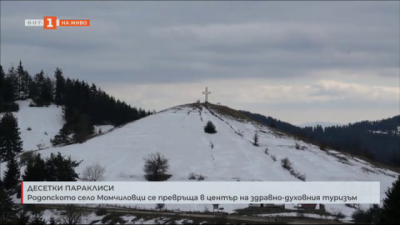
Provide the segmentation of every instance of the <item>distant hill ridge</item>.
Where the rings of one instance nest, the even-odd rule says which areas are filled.
[[[246,111],[241,111],[249,117],[265,125],[272,126],[279,130],[307,139],[323,147],[325,146],[329,146],[335,149],[371,159],[379,162],[398,167],[400,167],[400,143],[399,139],[400,115],[385,119],[374,121],[364,121],[343,125],[339,125],[323,127],[319,125],[312,127],[299,127],[277,119],[259,114]]]

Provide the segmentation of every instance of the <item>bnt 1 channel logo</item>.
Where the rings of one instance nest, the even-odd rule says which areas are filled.
[[[41,19],[25,19],[25,26],[37,26],[42,27],[46,30],[54,30],[58,28],[56,27],[69,26],[90,26],[90,20],[75,20],[77,19],[71,20],[60,20],[55,16],[45,16],[43,20]]]

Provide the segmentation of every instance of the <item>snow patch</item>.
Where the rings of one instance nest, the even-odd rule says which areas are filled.
[[[18,120],[18,125],[20,129],[21,134],[20,136],[23,141],[23,147],[24,151],[34,150],[38,150],[40,146],[40,148],[45,148],[51,146],[50,140],[56,135],[63,126],[64,122],[62,115],[62,106],[57,106],[52,104],[47,107],[30,107],[31,100],[25,100],[21,101],[16,101],[19,106],[19,111],[13,113]]]

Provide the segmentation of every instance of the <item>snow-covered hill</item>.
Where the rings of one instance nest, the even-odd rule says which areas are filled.
[[[143,158],[151,153],[159,152],[169,158],[170,166],[171,181],[187,181],[190,173],[200,174],[206,177],[205,181],[300,181],[288,171],[282,168],[280,160],[286,157],[293,163],[294,170],[305,175],[307,181],[381,181],[382,198],[387,189],[394,181],[397,175],[395,172],[376,167],[362,160],[348,156],[332,150],[322,151],[319,147],[304,142],[252,122],[236,114],[237,112],[221,106],[213,106],[209,109],[192,105],[185,105],[172,108],[125,125],[110,132],[91,139],[82,144],[75,144],[57,148],[53,147],[39,151],[42,156],[46,157],[53,153],[60,152],[65,155],[71,155],[74,160],[84,160],[77,169],[80,174],[85,167],[97,162],[106,167],[105,177],[107,181],[144,181],[143,164]],[[31,126],[33,131],[43,132],[41,125],[32,123],[36,120],[39,124],[38,118],[42,111],[26,113],[25,108],[21,107],[19,119],[24,126]],[[214,134],[205,133],[203,127],[209,119],[215,124],[218,132]],[[348,216],[352,213],[353,209],[339,205],[327,206],[328,210],[340,210]],[[169,208],[204,210],[204,205],[176,205]],[[58,123],[58,130],[61,126],[58,116],[49,115],[48,123]],[[259,136],[260,145],[256,147],[251,143],[256,130]],[[239,205],[223,206],[227,211],[243,206]],[[57,128],[51,131],[46,128],[50,138],[57,132]],[[30,136],[23,134],[23,140],[29,140]],[[54,114],[58,115],[61,112],[54,108]],[[39,123],[47,123],[45,119]],[[4,162],[1,166],[4,172]],[[37,109],[45,111],[51,109]],[[268,147],[268,154],[264,153]]]

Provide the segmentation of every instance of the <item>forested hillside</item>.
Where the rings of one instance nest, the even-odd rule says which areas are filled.
[[[340,151],[347,152],[352,154],[366,157],[389,165],[400,166],[400,134],[399,130],[400,124],[400,116],[397,116],[390,118],[377,121],[364,121],[346,125],[326,127],[324,128],[320,126],[303,128],[292,125],[292,124],[258,114],[245,111],[241,111],[251,118],[261,123],[311,141],[319,145],[323,148],[330,147]]]
[[[1,65],[0,68],[0,81],[1,85],[0,100],[0,112],[14,112],[20,110],[15,101],[31,99],[30,107],[45,107],[54,104],[63,108],[63,116],[65,123],[59,134],[53,140],[53,144],[56,145],[73,141],[81,142],[85,141],[87,137],[93,133],[94,125],[111,125],[116,126],[139,119],[151,114],[151,112],[133,107],[109,95],[93,84],[89,84],[84,81],[75,79],[65,78],[61,69],[56,68],[53,77],[46,75],[41,71],[32,76],[23,66],[21,61],[17,68],[11,67],[6,73]]]

